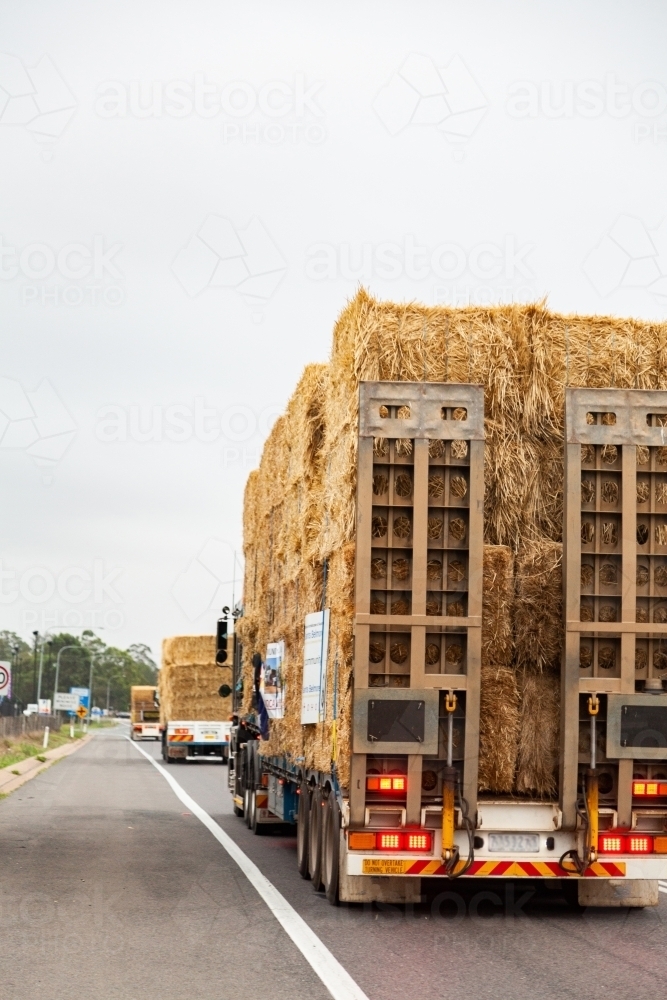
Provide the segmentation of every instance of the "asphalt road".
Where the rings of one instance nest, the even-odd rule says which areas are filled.
[[[63,998],[217,1000],[257,998],[329,998],[328,991],[233,860],[200,821],[187,810],[158,771],[125,739],[126,726],[98,734],[92,742],[0,802],[0,998]],[[248,855],[314,931],[371,1000],[538,1000],[609,1000],[650,1000],[667,995],[667,895],[661,894],[661,906],[643,911],[569,911],[555,894],[544,893],[526,898],[530,885],[482,880],[454,886],[433,880],[424,886],[428,902],[414,908],[331,906],[296,871],[294,837],[285,832],[255,836],[232,814],[225,769],[217,764],[198,763],[169,767],[169,773]],[[143,747],[159,760],[157,744],[145,743]]]

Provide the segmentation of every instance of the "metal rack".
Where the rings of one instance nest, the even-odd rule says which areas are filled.
[[[667,676],[667,391],[581,388],[565,390],[565,502],[564,517],[565,661],[562,673],[561,723],[561,804],[564,827],[574,828],[579,762],[580,696],[586,694],[634,694],[637,680],[648,681]],[[633,760],[618,760],[618,820],[621,825],[631,824]]]
[[[367,382],[360,385],[357,503],[354,683],[357,703],[367,702],[369,693],[396,701],[398,689],[409,689],[411,696],[439,689],[465,692],[464,793],[472,808],[476,803],[481,643],[483,528],[484,397],[482,387],[458,384],[393,382]],[[420,821],[422,753],[408,753],[408,822]],[[352,762],[351,803],[353,818],[363,816],[366,755],[355,751]]]

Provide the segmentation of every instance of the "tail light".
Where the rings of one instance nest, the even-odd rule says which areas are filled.
[[[627,837],[627,849],[628,853],[641,854],[646,854],[653,853],[653,837],[641,834],[632,834]]]
[[[632,792],[633,796],[644,797],[648,797],[667,796],[667,782],[645,781],[634,780],[632,784]]]
[[[407,785],[405,776],[401,775],[368,775],[366,783],[366,787],[368,791],[376,791],[389,793],[394,792],[405,792]]]
[[[656,836],[654,839],[654,853],[659,853],[663,854],[667,853],[667,836]]]
[[[402,834],[395,832],[382,832],[377,835],[377,848],[381,850],[400,850],[402,846]]]
[[[618,834],[604,833],[599,836],[599,851],[606,854],[615,853],[624,853],[625,849],[625,842],[626,838],[622,835]]]
[[[411,833],[409,832],[404,834],[404,849],[417,851],[430,852],[432,841],[431,833],[427,832],[417,832]]]
[[[374,850],[376,845],[376,836],[375,832],[350,832],[348,842],[349,848],[355,850]]]
[[[367,831],[349,833],[348,845],[351,850],[413,851],[427,853],[432,852],[432,833],[428,831],[383,831],[379,832]]]

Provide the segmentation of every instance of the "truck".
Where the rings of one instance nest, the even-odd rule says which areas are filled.
[[[231,724],[229,714],[231,689],[225,682],[232,668],[216,661],[216,636],[177,636],[164,640],[162,662],[159,678],[159,698],[162,728],[162,757],[166,764],[191,760],[207,760],[225,765],[228,761]],[[218,658],[224,654],[218,648]]]
[[[377,303],[362,291],[338,321],[331,362],[307,370],[246,486],[244,517],[245,583],[232,682],[234,696],[229,779],[234,811],[258,834],[274,824],[296,824],[298,871],[332,902],[419,902],[422,880],[531,878],[556,884],[570,903],[612,907],[657,905],[659,880],[667,878],[667,448],[667,390],[619,387],[604,382],[634,343],[656,344],[656,326],[595,317],[560,317],[540,307],[451,310]],[[479,382],[460,378],[474,369]]]
[[[161,735],[159,706],[157,700],[157,686],[131,686],[130,713],[130,739],[135,740],[150,739],[161,740]]]

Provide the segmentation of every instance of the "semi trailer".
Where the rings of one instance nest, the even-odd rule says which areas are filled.
[[[522,667],[529,680],[552,670],[555,694],[548,723],[554,733],[552,749],[520,705],[510,740],[503,728],[511,712],[496,681],[518,671],[521,636],[512,635],[513,651],[504,659],[498,582],[486,574],[489,495],[499,471],[488,467],[496,443],[489,440],[488,386],[457,381],[360,380],[347,393],[358,392],[353,457],[354,518],[344,543],[289,582],[291,552],[305,565],[306,535],[296,543],[289,508],[290,462],[294,462],[306,492],[328,496],[325,515],[336,511],[335,473],[338,444],[324,427],[319,438],[311,483],[291,453],[301,404],[297,398],[267,444],[260,471],[246,489],[244,617],[237,623],[239,647],[233,684],[236,697],[229,778],[235,811],[258,833],[275,823],[296,824],[298,870],[331,901],[418,902],[422,879],[554,879],[583,905],[644,906],[658,903],[658,880],[667,878],[667,505],[667,391],[651,389],[565,387],[562,403],[562,564],[558,566],[556,625],[551,624],[556,660],[543,664],[539,635],[533,662]],[[251,659],[268,660],[266,639],[287,644],[281,671],[286,709],[272,714]],[[539,760],[553,749],[555,769],[545,779],[515,780],[527,755]],[[284,495],[263,496],[272,461],[285,467]],[[498,746],[518,746],[505,779]],[[518,591],[508,593],[513,630],[522,619],[515,608]],[[293,506],[308,521],[308,499],[300,493]],[[516,686],[525,703],[531,686],[519,676]],[[312,396],[300,409],[313,414]]]

